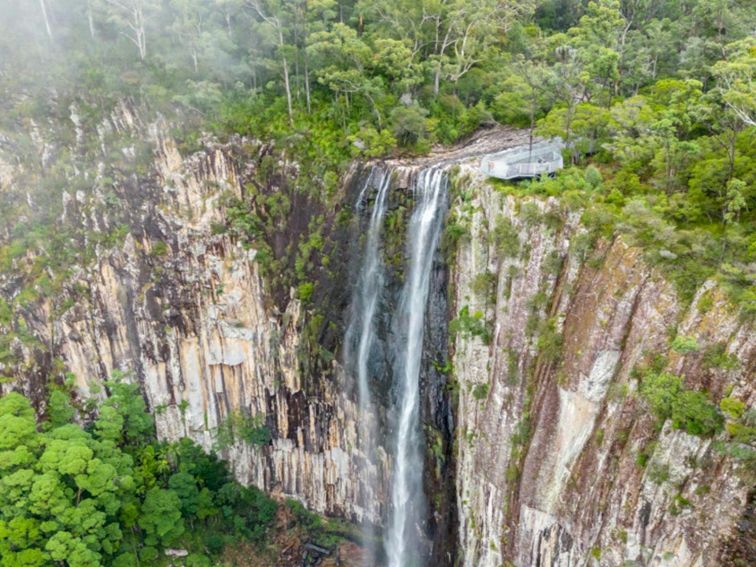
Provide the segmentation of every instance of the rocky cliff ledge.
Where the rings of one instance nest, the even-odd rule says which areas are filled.
[[[116,374],[141,383],[161,439],[174,440],[187,435],[208,449],[218,446],[217,432],[235,421],[236,436],[220,448],[240,481],[303,500],[313,510],[360,520],[367,513],[358,502],[377,499],[359,495],[361,458],[356,441],[356,406],[336,364],[313,370],[304,336],[322,338],[329,320],[307,326],[312,318],[293,291],[278,302],[257,258],[258,251],[224,229],[228,217],[227,202],[243,197],[265,157],[280,174],[261,190],[285,192],[285,176],[296,178],[296,166],[275,160],[267,146],[252,140],[235,140],[226,145],[207,142],[203,150],[182,156],[163,121],[144,125],[127,105],[120,105],[98,130],[148,141],[153,150],[145,175],[118,175],[107,182],[91,177],[88,190],[64,195],[64,215],[68,221],[87,228],[87,238],[95,238],[123,222],[127,229],[114,246],[98,246],[91,262],[74,266],[58,296],[37,301],[19,314],[35,341],[13,341],[16,365],[7,365],[0,374],[15,376],[17,380],[0,385],[1,392],[19,388],[37,400],[43,412],[46,384],[62,368],[73,376],[79,399],[108,395],[102,383]],[[307,229],[309,218],[323,211],[303,206],[288,216]],[[0,282],[9,301],[20,292],[15,278],[7,273]],[[340,318],[347,292],[346,288],[333,299]],[[130,146],[106,148],[103,135],[102,160],[106,152],[130,153]],[[304,229],[281,224],[279,238],[286,247],[287,232]],[[340,278],[343,263],[331,268]],[[14,176],[5,178],[11,190]]]

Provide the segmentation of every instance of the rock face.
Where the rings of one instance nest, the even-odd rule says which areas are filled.
[[[471,238],[462,240],[453,270],[455,309],[480,310],[492,327],[490,345],[478,337],[456,337],[452,367],[459,385],[457,416],[457,498],[459,521],[459,560],[465,565],[677,565],[720,565],[724,541],[735,536],[739,518],[749,510],[749,484],[742,479],[743,467],[717,450],[714,442],[676,430],[667,423],[660,432],[638,395],[635,369],[659,354],[668,355],[666,370],[685,377],[687,386],[704,387],[718,400],[729,391],[752,406],[754,400],[753,375],[756,339],[748,326],[729,310],[712,283],[704,285],[689,308],[679,303],[672,288],[642,260],[641,253],[618,238],[585,257],[585,236],[577,215],[562,211],[557,201],[520,200],[497,193],[464,167],[470,178],[458,183],[467,190],[474,186],[472,203],[456,212],[469,225]],[[716,369],[701,354],[714,346],[737,358],[739,363]],[[669,339],[676,334],[695,338],[700,350],[683,355],[669,350]],[[480,292],[481,274],[494,283],[489,295]]]
[[[715,565],[728,562],[732,548],[743,557],[752,550],[735,529],[749,530],[754,502],[740,464],[717,448],[718,439],[695,437],[666,425],[660,431],[637,392],[637,369],[662,353],[668,370],[684,377],[688,386],[705,388],[717,399],[730,394],[753,406],[756,337],[729,307],[712,281],[703,286],[690,306],[680,304],[671,286],[644,262],[641,252],[619,239],[592,245],[576,213],[565,210],[556,200],[525,200],[501,195],[479,178],[468,158],[524,140],[525,134],[509,131],[423,161],[387,163],[395,169],[383,252],[391,273],[385,302],[394,302],[401,284],[402,223],[411,207],[410,182],[417,169],[439,161],[461,164],[449,223],[465,230],[455,248],[448,238],[433,262],[421,377],[421,418],[426,447],[424,479],[430,510],[426,527],[434,563],[441,565]],[[114,248],[99,247],[92,262],[75,267],[64,292],[67,308],[61,312],[50,298],[25,308],[24,322],[41,347],[13,346],[24,363],[0,372],[17,378],[0,388],[24,390],[44,409],[45,381],[58,360],[75,378],[80,397],[108,395],[102,383],[119,371],[141,383],[162,440],[189,436],[207,449],[218,445],[218,429],[242,418],[250,436],[224,444],[221,451],[240,481],[302,500],[315,511],[378,524],[385,513],[390,464],[385,447],[377,447],[379,469],[365,474],[354,385],[340,365],[339,351],[359,246],[360,218],[348,220],[340,238],[334,238],[329,281],[306,303],[292,289],[274,290],[264,275],[259,251],[216,227],[228,221],[228,197],[242,197],[262,155],[273,156],[260,142],[206,143],[202,151],[183,157],[161,122],[145,126],[124,106],[98,129],[103,155],[109,133],[123,131],[150,139],[155,149],[149,177],[126,176],[117,184],[129,231]],[[116,224],[99,180],[93,192],[64,194],[62,216],[98,235]],[[350,213],[365,172],[356,166],[336,197],[339,209]],[[675,333],[696,339],[698,350],[684,354],[668,351]],[[0,162],[0,182],[11,187],[20,169],[7,160]],[[332,355],[318,365],[307,359],[313,343],[326,344]],[[19,292],[13,275],[0,275],[0,292],[10,300]],[[704,355],[715,347],[738,362],[720,368]],[[447,347],[449,319],[474,324],[458,331]],[[310,218],[297,216],[310,205],[300,202],[290,221],[306,228]],[[281,177],[297,175],[296,166],[278,161]],[[387,403],[389,384],[380,383],[373,397]],[[87,139],[71,111],[77,146]],[[379,333],[390,333],[390,320],[378,319]],[[40,154],[51,155],[52,146],[40,141]]]
[[[302,342],[306,310],[297,298],[289,297],[283,312],[278,310],[256,259],[256,251],[215,228],[225,220],[224,199],[241,196],[257,157],[267,149],[255,141],[236,141],[251,147],[248,163],[241,159],[236,147],[210,144],[202,151],[183,158],[161,122],[144,127],[124,108],[118,109],[103,128],[117,124],[151,140],[155,149],[151,177],[120,180],[125,218],[132,229],[114,249],[100,248],[91,265],[77,267],[71,279],[87,289],[62,313],[55,313],[51,301],[42,301],[25,315],[35,335],[74,376],[77,394],[82,398],[107,395],[102,382],[120,372],[141,383],[149,408],[154,412],[159,438],[172,441],[187,435],[207,449],[215,447],[218,428],[240,416],[263,437],[259,444],[237,438],[220,451],[240,481],[303,500],[311,509],[360,520],[367,514],[360,505],[360,456],[356,440],[356,405],[336,363],[320,375],[306,375]],[[64,199],[66,217],[91,227],[94,234],[112,225],[116,211],[96,206],[101,198],[97,192]],[[21,369],[16,382],[0,386],[5,391],[14,387],[29,393],[44,390],[44,378],[33,379]],[[30,367],[49,365],[49,358],[32,349],[18,347]]]

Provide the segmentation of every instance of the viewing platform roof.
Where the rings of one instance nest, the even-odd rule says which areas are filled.
[[[529,178],[552,173],[564,167],[561,151],[562,144],[560,139],[546,141],[540,141],[531,145],[522,145],[484,156],[481,160],[480,169],[484,174],[506,180],[522,178]]]

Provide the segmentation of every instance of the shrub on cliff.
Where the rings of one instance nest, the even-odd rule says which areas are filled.
[[[703,392],[693,390],[685,388],[681,378],[666,372],[648,374],[643,378],[640,388],[640,393],[660,420],[670,419],[674,428],[683,430],[692,435],[710,436],[722,430],[724,421],[723,416]]]
[[[458,317],[451,321],[449,325],[449,334],[454,337],[460,336],[463,340],[467,340],[473,337],[479,337],[484,343],[488,344],[492,337],[488,322],[484,318],[484,313],[477,311],[470,313],[469,306],[464,306],[460,311]]]

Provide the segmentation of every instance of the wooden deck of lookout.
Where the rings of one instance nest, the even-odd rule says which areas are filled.
[[[558,140],[542,141],[529,145],[522,145],[499,152],[487,155],[481,159],[480,169],[484,174],[506,180],[535,177],[552,173],[563,168],[563,159],[561,153],[561,142]]]

